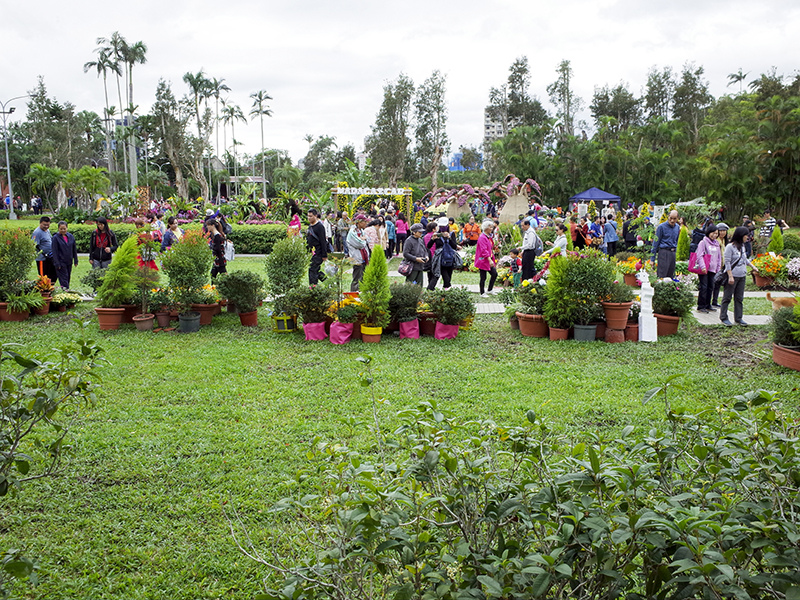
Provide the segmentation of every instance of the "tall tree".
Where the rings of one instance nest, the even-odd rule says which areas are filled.
[[[121,78],[123,74],[122,64],[124,63],[123,54],[124,49],[127,43],[123,36],[117,31],[108,38],[101,37],[96,39],[96,43],[101,46],[109,58],[114,61],[116,67],[114,70],[117,86],[119,105],[119,113],[123,120],[122,125],[124,125],[124,117],[125,103],[123,102],[121,90]],[[124,172],[128,174],[128,149],[127,144],[123,139],[122,143]]]
[[[258,116],[260,121],[261,143],[262,167],[262,178],[264,179],[262,191],[263,197],[266,198],[266,182],[264,156],[264,135],[263,118],[272,116],[272,111],[265,103],[273,98],[264,90],[260,90],[250,95],[253,100],[253,104],[249,115],[252,117]]]
[[[698,142],[700,128],[707,112],[711,105],[713,98],[708,89],[709,83],[703,79],[704,70],[702,66],[696,68],[690,64],[686,64],[683,69],[680,80],[675,89],[673,113],[675,118],[685,123],[688,127],[694,143]]]
[[[649,119],[656,118],[667,120],[671,118],[673,101],[676,86],[675,77],[671,67],[664,67],[663,71],[659,71],[653,66],[648,74],[645,95],[645,110]]]
[[[237,185],[239,176],[237,150],[236,149],[237,141],[235,137],[235,122],[240,121],[246,124],[247,120],[239,106],[229,103],[224,106],[222,111],[223,117],[223,121],[226,125],[230,124],[232,131],[233,154],[234,162],[234,175],[237,180]]]
[[[739,85],[739,92],[742,93],[743,83],[749,73],[744,73],[741,67],[737,72],[729,74],[728,77],[729,80],[728,87],[736,83],[740,84]]]
[[[188,185],[183,172],[184,165],[188,157],[187,144],[187,127],[190,116],[177,101],[169,85],[164,80],[160,80],[156,92],[156,99],[153,109],[153,115],[159,124],[158,133],[159,141],[163,151],[169,160],[175,174],[175,182],[178,195],[184,199],[188,199]]]
[[[560,133],[560,138],[563,140],[574,135],[575,125],[575,115],[581,110],[583,103],[581,99],[574,94],[571,86],[573,73],[569,60],[562,60],[556,71],[559,76],[556,81],[547,86],[547,91],[553,104],[557,107],[556,115],[559,120],[558,128]]]
[[[387,83],[384,87],[384,97],[370,136],[366,140],[366,149],[372,160],[371,166],[376,179],[388,182],[393,188],[403,176],[406,165],[407,149],[410,142],[408,135],[411,102],[414,91],[413,81],[402,73],[394,83]]]
[[[597,126],[599,126],[602,117],[613,117],[615,121],[612,128],[615,132],[639,124],[641,113],[641,99],[637,99],[627,88],[625,84],[621,83],[611,90],[607,85],[595,90],[592,103],[589,108]]]
[[[198,134],[196,143],[192,144],[193,152],[192,172],[200,184],[202,197],[208,200],[210,193],[209,184],[205,176],[202,162],[211,133],[210,120],[208,107],[201,115],[201,104],[212,95],[211,82],[204,74],[202,69],[197,73],[186,72],[183,77],[183,81],[190,87],[190,100],[194,108],[196,123]]]
[[[512,128],[522,126],[540,126],[547,120],[548,116],[546,111],[537,98],[529,96],[529,89],[531,76],[527,57],[523,56],[515,60],[510,67],[507,85],[508,95],[508,127]]]
[[[121,56],[126,66],[127,71],[128,93],[128,103],[127,108],[129,119],[128,126],[134,128],[134,118],[133,73],[133,69],[136,64],[144,64],[146,61],[147,46],[141,40],[129,45],[124,39],[121,50]],[[132,186],[138,186],[138,177],[137,158],[135,137],[131,136],[133,143],[129,151],[131,182]]]
[[[416,127],[415,131],[416,145],[414,156],[418,172],[431,175],[431,189],[436,189],[439,168],[442,162],[442,155],[450,149],[446,129],[447,118],[446,89],[446,78],[439,70],[435,70],[427,80],[418,88],[414,102]]]

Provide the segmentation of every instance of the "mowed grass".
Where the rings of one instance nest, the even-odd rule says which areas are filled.
[[[372,354],[383,429],[390,432],[397,423],[395,412],[429,399],[463,419],[490,419],[502,425],[523,425],[527,409],[535,409],[556,429],[575,439],[594,433],[609,436],[631,423],[639,436],[663,418],[663,403],[640,404],[645,391],[680,373],[686,391],[672,393],[672,406],[696,411],[755,388],[778,389],[792,409],[798,408],[797,375],[758,357],[765,329],[691,328],[655,344],[558,343],[521,337],[498,315],[477,316],[473,330],[461,333],[456,341],[402,340],[386,335],[380,344],[305,342],[301,334],[275,334],[267,326],[266,309],[260,309],[261,327],[243,330],[236,315],[224,313],[197,334],[139,333],[130,324],[115,332],[99,332],[94,321],[89,330],[105,349],[104,388],[95,407],[87,411],[70,437],[74,446],[60,477],[28,484],[19,496],[0,499],[0,548],[18,548],[41,561],[38,587],[17,586],[15,592],[26,598],[249,598],[259,591],[266,570],[241,555],[233,543],[222,507],[236,507],[257,543],[265,548],[275,544],[275,532],[290,525],[274,521],[267,509],[291,489],[284,483],[306,465],[305,453],[319,439],[363,447],[371,442],[365,426],[371,421],[370,391],[359,384],[359,355]],[[68,313],[58,313],[19,324],[0,322],[0,340],[19,343],[28,351],[45,352],[70,339],[78,330],[69,318],[92,318],[90,303]]]

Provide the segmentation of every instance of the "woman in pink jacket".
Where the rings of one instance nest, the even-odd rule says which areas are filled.
[[[713,223],[708,225],[705,231],[705,236],[699,243],[696,251],[698,264],[704,271],[698,274],[699,280],[698,303],[697,308],[699,312],[708,313],[717,309],[711,306],[711,298],[715,276],[722,266],[722,258],[720,246],[718,239],[719,231]]]
[[[476,247],[476,251],[474,263],[479,270],[480,274],[479,288],[481,297],[488,297],[493,291],[493,287],[498,274],[496,268],[496,260],[494,254],[494,243],[491,237],[495,224],[488,220],[483,222],[482,227],[482,233],[478,239]],[[488,290],[484,291],[487,272],[490,276]]]

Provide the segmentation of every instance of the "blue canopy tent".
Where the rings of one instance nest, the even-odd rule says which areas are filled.
[[[621,209],[620,197],[606,192],[595,187],[593,187],[571,197],[570,200],[574,202],[594,200],[596,204],[605,205],[616,204],[616,211]]]

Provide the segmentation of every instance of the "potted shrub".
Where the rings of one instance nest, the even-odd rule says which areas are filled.
[[[565,286],[565,277],[569,262],[567,258],[562,256],[558,256],[551,259],[547,281],[547,294],[543,312],[544,318],[549,328],[549,336],[551,340],[567,340],[569,333],[569,329],[575,323],[575,301],[567,294]]]
[[[753,275],[756,286],[763,288],[773,285],[776,279],[785,275],[785,269],[786,261],[780,256],[774,257],[769,254],[761,254],[751,261],[754,267],[758,268],[758,272],[753,271]]]
[[[346,297],[341,300],[334,303],[328,311],[328,315],[334,319],[330,326],[330,341],[334,344],[344,344],[350,341],[353,337],[355,326],[362,318],[362,308],[360,303],[357,299],[350,297]]]
[[[390,286],[388,278],[388,267],[385,255],[381,250],[372,253],[359,287],[359,296],[364,316],[364,323],[361,327],[362,340],[366,342],[379,342],[383,327],[387,325],[389,321]]]
[[[435,334],[435,339],[454,339],[458,335],[459,323],[475,314],[475,305],[471,293],[464,287],[453,287],[448,290],[434,290],[426,292],[426,300],[436,319]]]
[[[389,311],[391,320],[399,323],[400,339],[418,339],[420,334],[418,316],[417,312],[422,294],[423,287],[415,284],[395,282],[390,285],[390,292]]]
[[[117,249],[98,289],[96,299],[99,305],[95,310],[97,314],[101,330],[117,330],[122,322],[125,311],[123,307],[136,292],[134,277],[138,266],[138,250],[136,236],[131,236]]]
[[[800,309],[798,304],[793,307],[783,307],[773,312],[770,328],[773,344],[772,358],[775,363],[787,368],[800,371]]]
[[[303,286],[292,289],[285,296],[287,306],[291,306],[296,313],[303,319],[303,327],[306,339],[310,341],[324,340],[327,336],[325,329],[327,312],[334,299],[334,290],[328,286],[323,284],[308,286]]]
[[[296,314],[291,313],[291,305],[284,300],[284,295],[291,290],[300,286],[308,268],[309,254],[303,242],[298,238],[285,238],[274,245],[271,252],[265,260],[265,268],[267,276],[267,291],[273,300],[273,319],[275,331],[280,332],[292,331],[296,329]]]
[[[265,280],[255,272],[239,270],[225,274],[221,274],[218,278],[217,289],[223,298],[237,307],[241,324],[245,326],[257,326],[258,322],[257,308],[264,296]]]
[[[575,300],[575,305],[574,322],[573,326],[574,332],[574,339],[577,341],[595,341],[597,334],[597,321],[601,319],[602,313],[602,308],[597,304],[587,299]]]
[[[36,247],[29,235],[20,230],[0,230],[0,320],[7,320],[8,313],[6,305],[10,296],[16,296],[28,292],[22,288],[21,282],[25,280],[32,267],[36,254]],[[21,300],[17,300],[16,305],[21,306]]]
[[[149,300],[150,308],[154,314],[159,327],[165,328],[170,326],[170,314],[174,306],[174,300],[171,291],[168,287],[162,287],[158,288],[154,288],[151,292]]]
[[[209,284],[205,284],[199,289],[198,289],[191,307],[193,311],[197,311],[200,315],[200,326],[211,325],[214,316],[221,313],[220,300],[220,295],[215,285]]]
[[[677,333],[681,318],[690,314],[695,301],[694,297],[690,288],[686,283],[667,280],[663,280],[655,282],[652,304],[653,311],[657,321],[658,336],[665,336]]]
[[[627,324],[634,297],[633,290],[626,284],[615,281],[612,284],[609,294],[601,304],[604,312],[607,328],[617,330],[624,330]]]
[[[523,281],[518,291],[518,297],[519,309],[515,314],[520,332],[523,336],[534,337],[548,337],[548,326],[543,316],[548,290],[545,280],[541,279],[537,282],[527,280]]]
[[[0,320],[11,321],[23,321],[28,319],[31,311],[39,309],[46,303],[40,293],[34,289],[29,291],[24,291],[20,288],[20,293],[8,295],[6,299],[5,308],[2,309],[5,315],[0,314]]]
[[[625,328],[625,340],[636,342],[639,340],[639,317],[641,309],[641,305],[639,301],[634,301],[631,306],[629,313],[628,321]]]
[[[187,231],[180,243],[174,245],[162,255],[162,266],[169,278],[170,286],[179,309],[180,330],[185,333],[198,331],[200,324],[200,313],[192,310],[192,305],[203,300],[202,291],[203,287],[209,280],[213,257],[207,242],[201,231]]]
[[[151,269],[148,260],[141,263],[134,276],[134,283],[136,287],[139,306],[141,312],[133,317],[133,321],[139,331],[152,331],[155,315],[149,312],[150,304],[150,299],[153,292],[153,288],[158,284],[159,276],[158,271]]]

